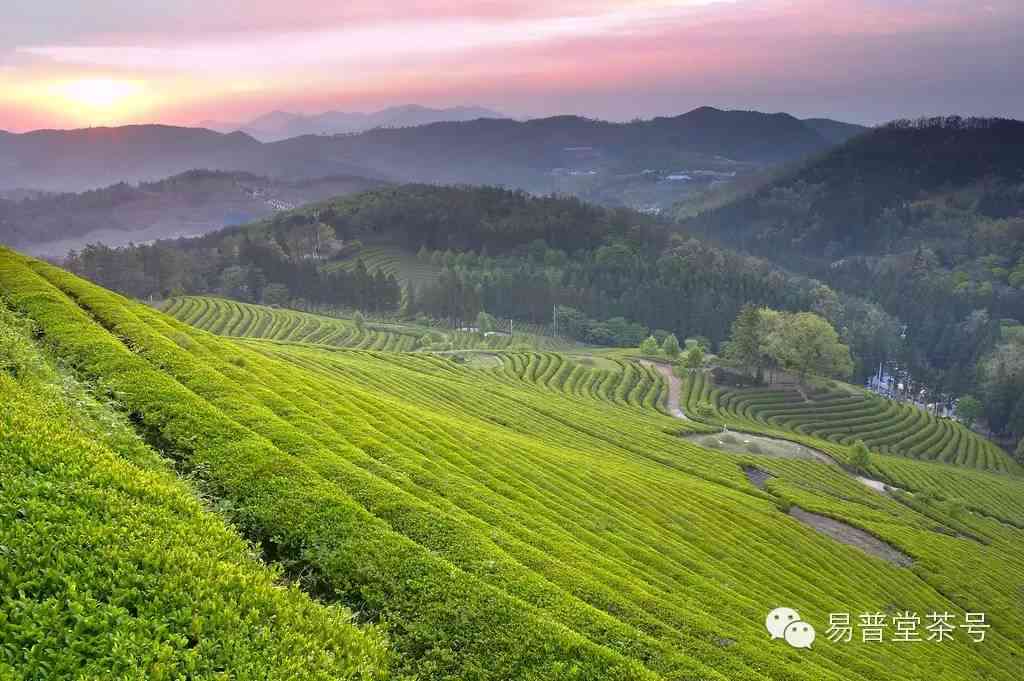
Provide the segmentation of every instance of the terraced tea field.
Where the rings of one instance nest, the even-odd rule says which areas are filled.
[[[668,384],[662,375],[654,368],[636,361],[572,356],[554,352],[531,352],[527,353],[505,353],[501,355],[501,367],[494,371],[503,378],[527,382],[569,396],[594,399],[618,405],[654,409],[665,412],[668,398]]]
[[[630,390],[569,392],[567,379],[594,380],[612,364],[565,368],[547,353],[519,353],[519,364],[480,370],[439,354],[343,348],[289,341],[220,337],[90,284],[49,265],[0,250],[0,300],[26,325],[25,337],[47,362],[58,363],[92,399],[108,401],[125,426],[164,458],[148,465],[175,466],[190,482],[164,474],[167,484],[194,485],[203,497],[166,502],[176,523],[199,514],[212,526],[243,534],[292,587],[265,592],[259,579],[195,581],[191,567],[176,582],[168,576],[218,554],[216,541],[181,530],[170,533],[180,550],[118,563],[106,547],[113,542],[146,544],[149,517],[121,532],[133,514],[91,513],[94,524],[120,530],[83,542],[59,534],[78,503],[106,503],[126,488],[137,489],[142,503],[162,504],[132,449],[119,439],[104,441],[117,475],[98,475],[90,462],[52,460],[19,445],[0,462],[19,461],[22,480],[55,509],[51,521],[36,523],[43,503],[10,494],[8,468],[0,479],[8,504],[1,515],[0,589],[19,598],[19,611],[45,613],[49,620],[0,618],[0,675],[45,677],[24,659],[115,653],[135,634],[140,652],[116,673],[141,678],[256,676],[223,660],[240,649],[274,678],[374,678],[378,630],[364,624],[382,622],[391,656],[384,660],[393,677],[440,679],[803,681],[1017,681],[1024,656],[1024,532],[1017,523],[1024,484],[1018,475],[990,473],[900,457],[876,457],[877,473],[912,493],[887,495],[868,489],[838,467],[812,461],[728,454],[700,448],[680,435],[707,429],[629,399],[638,384],[659,395],[656,377],[623,364],[618,381]],[[830,612],[902,612],[948,611],[962,623],[966,612],[984,612],[990,628],[979,644],[959,629],[944,643],[836,643],[825,637]],[[796,508],[869,533],[913,562],[896,565],[818,531],[790,514]],[[819,633],[811,649],[799,650],[767,637],[764,614],[782,604],[796,608]],[[67,646],[65,635],[40,638],[41,622],[74,622],[84,611],[68,594],[88,594],[112,613],[73,631],[93,632],[86,647]],[[244,619],[217,618],[216,609],[258,596]],[[250,553],[213,566],[267,572]],[[89,493],[64,494],[67,476],[90,481]],[[7,566],[43,564],[28,581]],[[0,383],[27,380],[6,367],[0,363]],[[309,612],[309,617],[269,616],[275,597],[282,612]],[[135,610],[156,592],[169,606]],[[162,576],[139,586],[128,570]],[[39,444],[52,432],[25,422]],[[343,607],[355,613],[358,626],[338,621]],[[744,470],[762,470],[761,486],[750,483]],[[316,651],[366,651],[365,655],[315,655]],[[109,586],[129,579],[129,598]]]
[[[207,511],[191,486],[178,478],[165,460],[132,431],[129,420],[60,369],[32,341],[32,326],[0,304],[0,598],[0,679],[138,678],[144,679],[219,678],[229,668],[233,678],[289,678],[370,680],[388,678],[389,655],[384,637],[373,627],[354,627],[347,610],[320,605],[296,587],[282,588],[278,573],[255,560],[250,545],[222,518]]]
[[[952,420],[939,418],[915,407],[859,392],[819,389],[807,395],[808,399],[792,386],[772,386],[754,389],[730,390],[714,386],[706,372],[696,372],[688,375],[683,384],[681,400],[690,414],[698,414],[699,404],[710,405],[713,410],[712,421],[726,423],[735,428],[791,432],[846,445],[862,439],[873,451],[1000,472],[1019,469],[1009,456],[996,445]]]
[[[570,342],[536,334],[533,327],[512,336],[500,332],[482,337],[474,332],[387,322],[367,322],[361,331],[351,319],[341,319],[297,311],[242,303],[222,298],[185,296],[166,300],[161,309],[181,321],[219,335],[244,338],[252,338],[360,349],[406,352],[422,349],[443,350],[530,348],[558,349],[572,347]]]
[[[423,262],[418,259],[415,253],[408,252],[394,246],[380,245],[366,245],[350,257],[330,265],[350,272],[355,267],[357,260],[361,259],[369,272],[381,270],[386,274],[395,276],[403,286],[409,281],[418,287],[434,281],[441,272],[440,268],[428,262]]]

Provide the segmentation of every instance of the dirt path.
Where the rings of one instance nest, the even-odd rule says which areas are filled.
[[[845,470],[836,460],[826,453],[791,441],[747,433],[735,433],[730,436],[730,443],[724,440],[725,434],[695,434],[686,438],[713,449],[782,458],[796,458],[814,460]],[[891,545],[865,531],[840,521],[793,507],[789,512],[790,516],[841,543],[852,546],[901,567],[909,566],[913,563],[912,559]],[[680,401],[682,380],[675,375],[672,366],[646,360],[640,360],[641,364],[655,369],[667,380],[669,388],[667,407],[670,414],[681,419],[690,420],[682,409]],[[743,465],[743,471],[750,483],[760,489],[764,489],[766,482],[774,476],[758,467]],[[895,489],[880,481],[851,473],[851,477],[880,494],[887,494]]]
[[[756,442],[761,448],[756,454],[786,458],[805,458],[840,467],[839,463],[828,454],[800,444],[767,436],[742,433],[742,440],[745,446]],[[667,408],[671,415],[684,420],[691,420],[681,408],[681,396],[682,380],[675,374],[671,365],[647,360],[638,360],[643,366],[652,367],[667,380],[669,388]],[[858,475],[850,475],[867,487],[881,494],[886,494],[896,489],[881,481]],[[717,441],[718,435],[696,435],[689,439],[698,440],[700,444],[714,448],[732,449],[727,446],[723,447],[726,443]],[[756,453],[751,451],[734,450],[738,453]],[[720,447],[715,447],[716,442]]]
[[[903,567],[913,564],[913,559],[886,542],[865,531],[829,517],[824,516],[806,511],[798,507],[793,507],[788,513],[792,517],[841,543],[846,544],[883,559],[895,565]]]
[[[678,418],[685,420],[691,420],[682,409],[680,400],[682,381],[674,372],[672,366],[647,360],[640,360],[640,364],[653,368],[665,378],[669,387],[669,392],[667,402],[667,408],[670,414]]]

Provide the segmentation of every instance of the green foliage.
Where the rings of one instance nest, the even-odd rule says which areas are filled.
[[[669,334],[663,343],[661,349],[664,354],[671,359],[677,358],[681,352],[681,348],[678,340],[674,334]]]
[[[267,305],[286,306],[290,300],[290,294],[288,288],[283,284],[272,283],[263,288],[263,304]]]
[[[700,368],[703,366],[705,359],[704,350],[700,344],[695,344],[687,350],[683,359],[683,366],[692,370]]]
[[[766,344],[765,331],[760,312],[754,305],[745,304],[732,324],[731,333],[725,354],[727,358],[735,362],[751,376],[757,376],[763,366],[765,356],[764,349]]]
[[[871,457],[870,452],[866,444],[861,440],[856,440],[850,449],[850,454],[848,460],[849,465],[856,470],[862,472],[867,472],[871,464]]]
[[[409,352],[419,349],[443,350],[452,349],[501,349],[524,346],[546,349],[564,348],[568,343],[543,335],[540,328],[527,329],[513,337],[507,334],[494,334],[483,338],[478,334],[432,328],[429,318],[420,318],[414,324],[399,324],[390,319],[372,325],[364,324],[361,332],[352,319],[342,319],[292,310],[264,307],[217,298],[183,297],[166,301],[162,309],[179,320],[220,335],[373,350]],[[181,347],[188,348],[194,344],[187,336],[175,335],[175,340]]]
[[[841,343],[835,329],[823,318],[813,313],[780,313],[770,325],[766,340],[766,354],[780,366],[796,373],[802,383],[811,374],[843,378],[849,377],[853,371],[853,363],[848,346]]]
[[[659,345],[657,339],[653,336],[649,336],[639,345],[639,350],[641,354],[650,356],[657,355],[659,351]]]
[[[703,419],[707,419],[716,415],[716,410],[709,402],[697,402],[691,406],[690,411],[696,416]]]
[[[390,656],[382,636],[373,628],[356,629],[346,610],[321,606],[294,587],[281,588],[279,572],[259,565],[251,549],[224,521],[204,508],[192,490],[164,468],[149,448],[120,424],[118,415],[107,407],[94,407],[69,379],[62,379],[24,333],[25,328],[0,306],[0,348],[18,344],[18,356],[6,356],[22,370],[0,374],[0,593],[5,604],[0,619],[0,672],[7,678],[215,678],[228,670],[236,678],[350,679],[364,681],[386,677]]]
[[[944,392],[955,394],[973,393],[986,402],[975,381],[979,359],[999,341],[991,329],[975,327],[969,320],[976,311],[987,310],[996,318],[1024,319],[1024,179],[1019,152],[1024,126],[1020,121],[951,118],[899,123],[878,128],[782,174],[758,190],[688,221],[687,230],[762,255],[782,267],[823,277],[827,288],[838,294],[841,310],[826,290],[806,307],[828,319],[853,349],[862,369],[877,365],[883,358],[899,356],[900,364]],[[865,296],[905,325],[905,343],[894,339],[888,324],[868,313],[851,325],[843,296]],[[874,330],[886,331],[887,341],[875,336]]]
[[[977,419],[982,415],[983,409],[982,403],[972,395],[965,395],[958,400],[956,409],[957,417],[967,428],[971,428]]]

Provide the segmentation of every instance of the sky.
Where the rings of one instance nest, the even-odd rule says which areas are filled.
[[[154,122],[192,126],[203,121],[244,122],[275,109],[312,114],[329,110],[368,111],[411,102],[430,106],[482,105],[519,118],[570,113],[615,120],[678,114],[702,105],[831,117],[869,125],[899,117],[942,114],[1024,117],[1024,0],[498,0],[345,0],[5,0],[0,33],[0,131]]]

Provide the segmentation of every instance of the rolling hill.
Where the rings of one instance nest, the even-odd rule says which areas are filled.
[[[1024,121],[949,118],[896,122],[860,135],[744,196],[683,222],[682,230],[749,253],[761,255],[788,269],[805,272],[839,290],[872,300],[906,324],[898,361],[945,392],[960,394],[982,391],[976,380],[978,365],[999,341],[1002,326],[1024,321]],[[992,419],[1001,431],[1007,418]]]
[[[0,588],[18,607],[0,621],[0,669],[15,676],[42,677],[48,668],[83,670],[84,659],[115,655],[123,674],[152,678],[245,673],[250,660],[268,678],[373,678],[377,672],[428,679],[493,679],[936,680],[1016,680],[1024,647],[1020,594],[1024,584],[1024,481],[1019,477],[875,453],[871,472],[902,491],[883,493],[856,480],[844,467],[850,452],[844,444],[792,432],[836,462],[709,450],[693,441],[713,429],[662,413],[655,400],[623,403],[546,379],[558,354],[514,359],[507,369],[458,363],[439,354],[356,350],[212,335],[40,262],[0,248],[0,298],[4,321],[21,340],[0,346],[0,389],[16,399],[0,401],[4,436],[0,531]],[[979,643],[963,628],[943,643],[837,642],[826,637],[831,613],[879,613],[885,622],[902,612],[948,612],[957,622],[982,611],[990,628]],[[795,608],[819,633],[811,649],[798,650],[768,638],[764,614],[782,604]],[[225,556],[218,569],[269,575],[257,555],[292,587],[266,591],[266,576],[228,581],[208,572],[210,552]],[[163,529],[190,546],[181,554],[142,557],[137,548]],[[54,621],[78,637],[74,645],[45,633]],[[255,603],[240,620],[224,603]],[[55,421],[40,414],[58,404],[70,415]],[[259,553],[246,553],[230,533],[240,533]],[[337,622],[345,607],[359,627]],[[177,534],[172,523],[192,523],[189,534]],[[128,584],[115,570],[132,564]],[[189,500],[189,484],[204,501]]]
[[[364,191],[380,186],[382,182],[354,176],[337,176],[299,182],[286,182],[240,172],[190,171],[162,180],[134,185],[123,183],[79,194],[47,194],[0,200],[0,241],[34,254],[59,258],[90,243],[101,243],[113,247],[156,240],[201,235],[234,224],[240,224],[271,216],[276,212],[330,197]]]
[[[82,191],[122,182],[152,181],[193,169],[240,171],[289,181],[343,175],[407,182],[495,184],[544,193],[573,193],[606,203],[670,205],[672,199],[757,170],[765,165],[795,160],[832,147],[838,132],[821,133],[816,127],[785,114],[717,110],[706,107],[678,116],[626,123],[611,123],[574,116],[562,116],[524,121],[482,118],[409,127],[383,127],[352,134],[334,135],[307,134],[266,144],[242,132],[223,134],[208,130],[154,125],[65,131],[43,131],[0,137],[0,190]],[[390,114],[394,126],[408,119],[409,111]]]

